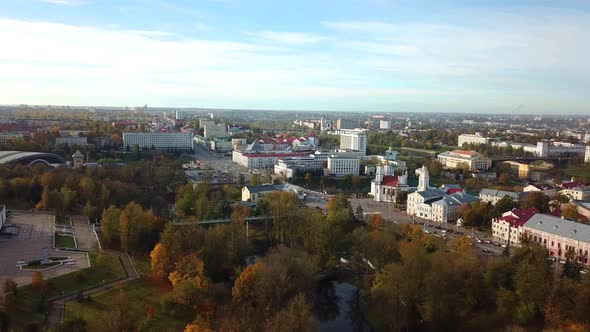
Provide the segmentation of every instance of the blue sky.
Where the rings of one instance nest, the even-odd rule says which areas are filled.
[[[520,112],[590,114],[590,1],[419,1],[415,0],[309,1],[202,0],[198,1],[128,0],[13,0],[0,2],[0,104],[47,104],[194,107],[402,112],[510,112],[518,108]]]

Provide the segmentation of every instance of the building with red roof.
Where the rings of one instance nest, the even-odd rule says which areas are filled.
[[[528,208],[526,209],[516,209],[503,213],[501,217],[495,218],[492,221],[492,233],[493,237],[496,242],[517,245],[519,244],[522,226],[530,219],[540,211],[534,208]]]

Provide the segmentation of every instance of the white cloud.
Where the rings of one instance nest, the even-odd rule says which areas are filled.
[[[80,5],[85,3],[85,1],[83,0],[41,0],[39,1],[55,5]]]
[[[313,44],[322,41],[326,39],[325,37],[311,34],[294,32],[286,32],[270,31],[261,31],[252,33],[250,34],[256,36],[266,41],[273,43],[295,45],[300,45]]]

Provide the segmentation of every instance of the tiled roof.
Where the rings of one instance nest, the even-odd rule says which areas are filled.
[[[385,175],[387,176],[383,176],[383,179],[381,183],[384,186],[396,187],[399,183],[399,179],[397,175]]]

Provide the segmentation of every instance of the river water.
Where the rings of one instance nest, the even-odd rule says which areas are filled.
[[[324,280],[319,283],[316,289],[314,300],[314,306],[313,310],[319,332],[345,332],[349,331],[353,332],[368,331],[372,331],[361,309],[361,297],[358,288],[350,284],[333,280]]]

